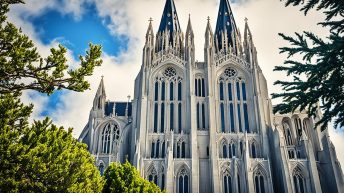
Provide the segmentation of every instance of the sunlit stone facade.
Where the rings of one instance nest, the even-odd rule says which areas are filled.
[[[321,132],[319,128],[313,129],[314,124],[321,115],[319,111],[317,118],[309,118],[305,112],[297,112],[287,115],[273,114],[267,86],[266,80],[258,64],[257,55],[250,30],[246,21],[243,36],[239,33],[228,0],[221,0],[216,27],[214,33],[209,21],[205,30],[204,62],[195,62],[194,34],[190,18],[184,35],[180,26],[175,5],[173,0],[167,0],[158,31],[155,35],[150,21],[146,35],[146,42],[143,49],[142,65],[135,81],[134,98],[129,102],[111,102],[106,99],[104,84],[102,79],[96,94],[88,122],[80,136],[79,140],[87,144],[90,152],[95,157],[97,166],[102,174],[110,162],[123,162],[128,159],[139,170],[141,175],[169,192],[184,193],[194,192],[209,193],[320,193],[343,193],[343,174],[327,130]]]

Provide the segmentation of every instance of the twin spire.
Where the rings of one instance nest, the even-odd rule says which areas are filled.
[[[206,41],[205,46],[210,47],[208,46],[214,47],[215,52],[218,53],[222,52],[225,53],[232,53],[236,55],[242,54],[242,47],[240,38],[240,34],[237,28],[231,8],[228,0],[220,0],[218,15],[214,34],[211,29],[210,22],[208,16],[208,22],[206,30]],[[154,38],[151,20],[150,19],[149,27],[147,31],[146,40],[147,44],[149,38],[150,46],[154,45],[154,49],[156,53],[164,50],[169,50],[172,48],[178,55],[182,56],[185,48],[183,44],[184,40],[184,36],[182,31],[180,25],[175,5],[174,0],[166,0],[164,9],[156,37],[155,46],[152,40]],[[190,17],[189,18],[185,39],[185,46],[193,46],[194,35],[193,32]],[[251,36],[251,34],[247,32],[247,28],[249,30],[246,23],[245,30],[245,36]],[[246,41],[253,41],[249,38],[245,37]]]

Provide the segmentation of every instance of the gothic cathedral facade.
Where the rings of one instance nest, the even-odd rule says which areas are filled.
[[[208,19],[205,31],[204,62],[195,61],[194,35],[190,17],[185,34],[181,30],[174,0],[167,0],[158,31],[155,35],[150,21],[143,50],[142,66],[135,80],[134,99],[127,102],[111,102],[106,99],[104,84],[102,79],[96,94],[87,124],[81,134],[79,140],[87,144],[90,152],[95,157],[97,166],[102,174],[110,162],[123,162],[128,159],[139,171],[141,175],[171,193],[340,193],[344,193],[343,173],[327,130],[313,129],[315,123],[321,115],[320,110],[317,117],[309,118],[305,112],[296,112],[292,114],[273,114],[271,101],[269,97],[266,80],[258,64],[257,55],[250,30],[246,20],[243,39],[236,25],[228,0],[220,0],[218,16],[214,33]]]

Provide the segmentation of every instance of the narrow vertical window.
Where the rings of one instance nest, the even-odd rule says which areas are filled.
[[[178,143],[177,146],[177,158],[180,158],[180,143]]]
[[[243,153],[243,143],[244,142],[240,141],[239,145],[240,151],[241,156]]]
[[[162,84],[161,89],[161,100],[165,100],[165,82],[161,82],[161,86]]]
[[[233,100],[232,93],[232,83],[228,83],[228,100],[232,101]]]
[[[236,82],[236,86],[237,96],[238,101],[242,100],[240,98],[240,86],[239,82]]]
[[[184,182],[183,176],[180,176],[179,179],[179,183],[178,181],[179,185],[178,183],[179,187],[178,190],[179,188],[178,193],[183,193],[183,180]]]
[[[165,123],[164,125],[165,110],[165,106],[164,103],[161,103],[161,113],[160,111],[161,119],[161,123],[160,127],[161,125],[160,129],[162,133],[163,133],[165,129],[164,127]]]
[[[161,157],[164,158],[165,158],[166,154],[165,149],[165,142],[163,142],[162,145],[162,149],[161,154],[162,152]]]
[[[237,180],[238,186],[238,193],[241,193],[241,186],[240,177],[238,173],[237,178],[238,182]]]
[[[170,82],[170,100],[173,101],[174,99],[174,83],[172,82]]]
[[[186,174],[184,177],[184,193],[189,193],[189,190],[188,185],[189,185],[188,181],[188,177]]]
[[[242,130],[241,115],[240,104],[237,104],[238,117],[239,131],[240,132],[244,132]]]
[[[205,104],[202,104],[202,128],[206,128],[205,123]]]
[[[228,193],[228,179],[227,181],[228,178],[225,174],[224,179],[224,192],[227,193]]]
[[[201,97],[202,88],[201,81],[202,80],[198,79],[198,96]]]
[[[232,157],[236,156],[236,145],[234,144],[231,145],[232,149],[232,155],[233,153]]]
[[[151,151],[151,158],[154,158],[155,154],[154,155],[155,147],[155,142],[152,142]]]
[[[172,102],[170,105],[170,130],[174,130],[174,105]]]
[[[245,129],[249,134],[250,132],[249,126],[248,113],[247,104],[243,104],[244,115]]]
[[[183,142],[181,143],[182,147],[182,158],[185,158],[186,156],[186,149],[185,142]]]
[[[159,153],[160,145],[160,141],[158,140],[156,145],[155,158],[159,158]]]
[[[223,158],[228,158],[228,152],[227,154],[228,149],[227,151],[227,145],[225,144],[223,144],[223,150],[222,155],[223,153]]]
[[[260,193],[265,193],[265,188],[264,181],[264,177],[262,176],[260,176],[260,191],[261,189]],[[300,193],[305,193],[303,191]]]
[[[219,89],[220,100],[224,100],[224,97],[223,88],[224,90],[223,86],[223,82],[220,82]]]
[[[235,127],[234,114],[233,105],[231,102],[230,107],[230,118],[231,132],[235,132]]]
[[[156,102],[154,105],[154,132],[157,133],[158,127],[158,105]]]
[[[161,177],[162,178],[161,185],[161,189],[164,190],[165,188],[165,177],[163,173]]]
[[[155,101],[158,101],[158,95],[159,91],[158,93],[159,87],[158,82],[155,82],[155,94],[154,92],[155,96],[154,99],[155,97]]]
[[[180,81],[178,84],[178,100],[181,101],[182,99],[182,84]]]
[[[104,164],[102,163],[100,163],[99,167],[100,175],[103,176],[104,172]]]
[[[195,95],[198,96],[198,82],[196,78],[195,81]]]
[[[242,90],[243,100],[246,101],[246,85],[243,81],[242,86]]]
[[[178,132],[181,133],[182,127],[182,107],[180,102],[178,105]]]
[[[221,113],[220,111],[221,115],[221,132],[225,132],[225,124],[224,109],[224,105],[225,104],[221,103],[220,108]]]
[[[200,116],[199,118],[200,114],[200,107],[199,103],[197,103],[197,108],[196,106],[197,109],[196,110],[197,116],[196,114],[197,127],[199,130],[200,126]]]
[[[256,147],[254,143],[252,143],[251,148],[252,154],[252,158],[256,158],[257,157],[256,152]]]
[[[205,82],[203,77],[202,80],[202,97],[205,97]]]

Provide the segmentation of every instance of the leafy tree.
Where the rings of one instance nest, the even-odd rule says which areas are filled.
[[[36,121],[30,126],[28,119],[32,113],[33,105],[24,105],[20,100],[21,92],[29,89],[49,94],[59,89],[67,89],[81,92],[89,88],[89,84],[84,77],[91,75],[95,67],[101,65],[101,46],[91,45],[85,57],[80,56],[81,66],[74,70],[68,70],[67,60],[65,56],[66,50],[61,44],[58,48],[52,48],[50,56],[44,59],[38,54],[37,49],[29,38],[12,24],[6,21],[6,14],[9,10],[9,4],[24,3],[20,0],[1,0],[0,5],[0,118],[0,192],[101,192],[103,185],[103,180],[94,164],[94,160],[88,151],[86,146],[72,137],[72,129],[66,131],[61,127],[54,126],[48,118],[42,121]]]
[[[272,94],[273,98],[282,98],[283,102],[274,108],[274,112],[286,113],[295,111],[296,109],[307,110],[310,116],[315,116],[319,108],[325,112],[316,126],[321,125],[321,129],[324,130],[329,122],[334,118],[335,127],[339,126],[344,127],[344,0],[310,0],[306,1],[300,0],[285,0],[285,6],[301,6],[300,10],[306,15],[310,10],[314,8],[318,11],[322,11],[326,16],[325,21],[318,24],[329,30],[329,36],[324,39],[320,38],[312,32],[295,33],[295,37],[287,36],[281,33],[279,35],[285,40],[290,42],[291,46],[280,48],[280,52],[289,54],[284,66],[276,66],[274,71],[285,71],[288,76],[293,76],[293,81],[278,80],[273,84],[282,86],[284,92]],[[301,56],[302,60],[292,58],[296,56]]]
[[[159,187],[152,182],[150,182],[141,177],[135,167],[128,162],[123,164],[115,163],[111,163],[104,173],[105,183],[103,190],[103,193],[130,193],[128,192],[135,193],[157,193],[162,192]]]

